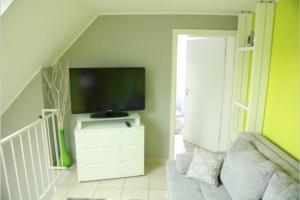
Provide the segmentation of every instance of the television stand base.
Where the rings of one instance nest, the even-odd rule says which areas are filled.
[[[111,111],[105,111],[107,112],[93,113],[90,115],[90,118],[108,118],[127,117],[128,115],[128,113],[127,112]]]

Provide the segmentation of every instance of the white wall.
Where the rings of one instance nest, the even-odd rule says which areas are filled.
[[[32,77],[39,67],[48,65],[55,57],[59,55],[62,51],[78,33],[94,16],[96,12],[88,6],[84,0],[14,0],[13,2],[3,15],[1,21],[1,70],[0,79],[1,101],[0,108],[1,114],[8,108],[10,104],[19,93],[20,91]]]
[[[36,120],[38,120],[39,115],[41,115],[41,111],[44,107],[44,101],[42,87],[42,80],[41,73],[38,73],[37,75],[13,103],[6,111],[1,117],[1,133],[0,138],[3,138]]]

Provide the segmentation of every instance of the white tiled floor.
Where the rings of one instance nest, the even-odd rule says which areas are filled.
[[[51,200],[65,200],[69,197],[88,198],[92,198],[99,199],[101,198],[111,200],[133,200],[167,200],[168,196],[166,178],[165,163],[156,161],[151,162],[146,162],[145,167],[145,176],[132,177],[108,180],[88,182],[82,183],[77,182],[76,168],[67,171],[63,176],[57,183],[57,191],[55,195]]]

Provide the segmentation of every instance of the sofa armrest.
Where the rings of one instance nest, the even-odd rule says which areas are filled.
[[[193,152],[188,152],[186,153],[177,154],[176,157],[176,167],[178,172],[182,174],[186,174],[189,167],[192,161],[193,157]]]

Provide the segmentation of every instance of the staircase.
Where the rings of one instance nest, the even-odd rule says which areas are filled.
[[[1,170],[1,199],[16,200],[16,199],[25,200],[40,200],[45,198],[48,193],[56,190],[55,185],[56,182],[66,168],[60,166],[60,162],[59,160],[61,157],[59,132],[57,124],[58,118],[57,110],[52,109],[50,110],[43,110],[43,115],[40,119],[21,129],[0,140]]]

